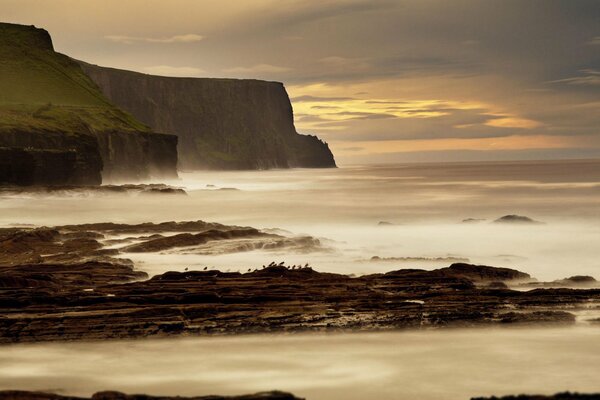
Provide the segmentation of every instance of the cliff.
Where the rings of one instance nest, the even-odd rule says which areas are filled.
[[[179,138],[179,167],[184,169],[259,169],[301,167],[335,167],[334,158],[327,144],[314,136],[298,134],[294,126],[292,105],[282,83],[254,80],[162,77],[80,63],[83,69],[111,101],[157,131],[175,133]]]
[[[79,65],[68,57],[54,51],[50,36],[47,31],[30,26],[0,23],[0,148],[3,148],[4,162],[0,163],[0,183],[25,185],[38,184],[100,184],[102,180],[117,178],[131,180],[147,179],[153,176],[175,176],[177,159],[177,137],[152,132],[148,127],[110,102],[83,71]]]

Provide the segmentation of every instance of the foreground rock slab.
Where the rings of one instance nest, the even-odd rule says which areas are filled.
[[[482,397],[474,398],[471,400],[600,400],[600,393],[596,394],[583,394],[575,393],[566,392],[553,395],[525,395],[497,397],[486,398]]]
[[[198,397],[152,396],[137,394],[130,395],[119,392],[108,391],[95,393],[89,398],[65,396],[50,393],[21,391],[0,391],[0,400],[301,400],[291,394],[277,391],[257,393],[256,394],[237,396],[202,396]]]

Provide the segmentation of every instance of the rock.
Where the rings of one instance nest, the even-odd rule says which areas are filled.
[[[94,195],[114,195],[118,194],[139,195],[143,195],[148,194],[153,195],[157,194],[162,195],[188,195],[183,189],[162,184],[133,184],[92,186],[80,185],[48,184],[50,185],[22,186],[0,186],[0,195],[6,195],[35,194],[39,194],[44,196],[51,195],[69,196]]]
[[[83,69],[109,99],[156,131],[176,134],[179,138],[179,157],[180,167],[187,170],[200,169],[259,169],[301,167],[335,167],[334,158],[327,144],[314,136],[298,134],[294,126],[292,106],[282,83],[254,80],[162,77],[98,66],[79,62]]]
[[[504,282],[500,281],[491,281],[487,286],[488,288],[493,289],[508,289],[509,287]]]
[[[268,234],[262,233],[256,229],[251,228],[245,229],[233,229],[224,231],[220,230],[209,230],[198,234],[184,233],[171,236],[153,239],[140,243],[125,247],[121,251],[134,253],[141,252],[156,252],[174,248],[200,245],[210,241],[226,239],[254,237],[267,236]]]
[[[475,218],[467,218],[462,220],[462,223],[479,223],[485,221],[485,219]]]
[[[154,396],[134,394],[130,395],[119,392],[112,391],[98,392],[94,394],[89,398],[65,396],[56,394],[39,392],[17,391],[0,391],[0,400],[302,400],[289,393],[277,391],[257,393],[256,394],[237,396],[197,396],[193,397],[167,396]]]
[[[435,263],[469,263],[469,258],[453,257],[386,257],[374,256],[369,259],[369,261],[374,262],[409,262],[422,263],[426,262]]]
[[[502,268],[479,265],[475,265],[463,263],[455,263],[448,267],[441,269],[440,273],[450,276],[464,277],[475,282],[489,282],[498,281],[502,282],[511,281],[518,281],[531,280],[531,276],[520,271],[508,268]]]
[[[590,276],[574,276],[562,279],[549,282],[527,282],[518,286],[531,287],[556,288],[575,288],[582,287],[580,288],[593,287],[600,286],[600,283],[594,278]]]
[[[578,276],[574,276],[560,280],[560,282],[569,283],[577,285],[587,285],[592,284],[592,285],[597,283],[596,279],[590,276],[584,276],[576,275]]]
[[[177,162],[177,136],[154,133],[146,126],[111,103],[73,60],[54,51],[50,35],[45,30],[23,25],[0,23],[0,113],[3,117],[0,121],[0,184],[27,185],[98,185],[103,180],[119,178],[139,180],[154,177],[175,177]]]
[[[377,225],[380,226],[393,226],[396,224],[386,221],[379,221]]]
[[[537,221],[525,216],[515,215],[505,215],[495,220],[494,223],[506,223],[527,224],[541,224],[541,222]]]
[[[576,318],[574,314],[564,311],[535,311],[533,312],[510,312],[500,316],[500,320],[502,323],[521,324],[571,324],[575,322]]]
[[[272,332],[373,330],[506,324],[524,324],[573,323],[575,318],[568,311],[586,308],[600,300],[600,289],[537,289],[529,291],[512,291],[501,283],[528,278],[527,274],[511,269],[457,263],[437,270],[407,269],[356,277],[339,274],[318,272],[307,265],[301,266],[273,262],[266,267],[249,269],[246,273],[213,270],[169,272],[148,279],[144,272],[136,270],[132,262],[115,256],[131,247],[106,249],[102,246],[135,241],[140,251],[159,251],[193,243],[217,244],[250,240],[247,236],[256,236],[256,240],[283,240],[276,233],[260,233],[257,229],[228,226],[200,221],[148,223],[134,225],[107,223],[72,225],[44,228],[0,228],[0,343],[63,340],[86,340],[158,336]]]
[[[600,400],[600,393],[596,394],[582,394],[576,393],[564,392],[553,395],[524,395],[524,394],[516,396],[512,395],[511,396],[495,397],[488,398],[486,397],[482,397],[472,398],[472,400]]]

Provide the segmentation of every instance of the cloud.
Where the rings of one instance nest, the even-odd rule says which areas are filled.
[[[584,75],[562,79],[551,81],[551,83],[564,83],[574,85],[600,85],[600,70],[590,69],[584,69],[579,71]]]
[[[493,116],[495,117],[486,121],[484,125],[500,128],[506,128],[529,129],[540,128],[543,124],[540,123],[540,122],[529,119],[512,116]]]
[[[331,70],[342,70],[347,71],[351,70],[362,71],[368,70],[371,66],[365,58],[348,58],[337,56],[328,56],[330,57],[325,57],[318,60],[322,65]]]
[[[247,67],[237,67],[225,69],[224,72],[228,73],[239,74],[260,74],[267,73],[265,74],[274,73],[279,73],[286,72],[292,70],[290,68],[268,64],[258,64],[253,66]]]
[[[143,68],[144,72],[154,75],[166,76],[181,77],[197,77],[207,73],[205,71],[199,68],[186,66],[179,67],[175,66],[161,65],[151,66]]]
[[[351,100],[355,100],[354,98],[348,97],[323,97],[307,95],[300,96],[294,97],[290,100],[295,103],[306,102],[331,102]],[[317,108],[317,106],[312,106],[312,108]]]
[[[143,37],[112,35],[105,36],[105,39],[109,40],[113,42],[125,44],[146,43],[189,43],[198,42],[204,39],[205,37],[201,35],[193,34],[184,34],[180,35],[176,35],[169,37],[159,38]]]

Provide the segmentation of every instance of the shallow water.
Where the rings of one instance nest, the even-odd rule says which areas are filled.
[[[546,281],[582,273],[600,278],[600,161],[569,162],[482,163],[415,165],[359,166],[328,170],[296,170],[182,173],[179,180],[167,183],[185,187],[189,196],[84,195],[75,197],[18,195],[0,198],[0,225],[23,224],[46,225],[108,221],[131,223],[197,219],[262,228],[279,228],[320,237],[331,251],[299,254],[260,251],[215,255],[183,254],[129,254],[139,268],[155,273],[208,266],[234,270],[252,268],[277,260],[293,264],[309,263],[318,270],[360,274],[410,267],[435,268],[447,265],[445,261],[371,262],[370,257],[464,257],[475,263],[518,268]],[[77,343],[26,344],[0,347],[0,389],[50,390],[78,396],[109,389],[170,395],[236,394],[276,389],[291,391],[310,400],[397,399],[467,399],[473,396],[521,393],[550,393],[567,390],[586,392],[600,392],[600,328],[585,322],[597,314],[583,311],[578,314],[580,324],[572,328],[520,329],[489,329],[313,335],[250,336]],[[545,224],[528,225],[496,224],[491,221],[505,214],[524,214]],[[461,223],[465,218],[482,218],[480,223]],[[378,226],[378,221],[388,221],[394,225]],[[240,190],[216,190],[229,187]]]
[[[89,395],[95,391],[110,389],[134,393],[144,392],[159,395],[179,395],[236,394],[276,389],[286,390],[311,400],[417,399],[426,400],[466,400],[473,396],[524,393],[552,393],[560,391],[600,392],[600,328],[571,328],[523,329],[487,329],[373,333],[276,335],[148,340],[83,343],[24,344],[0,347],[0,387],[6,389],[52,390],[74,395]]]
[[[405,267],[434,268],[447,265],[443,262],[369,262],[370,257],[462,257],[476,263],[517,268],[544,280],[552,280],[578,274],[600,277],[598,250],[600,246],[600,161],[549,161],[545,162],[474,163],[365,166],[318,170],[305,169],[239,172],[206,172],[180,173],[180,179],[169,183],[186,188],[189,196],[106,196],[54,197],[20,196],[0,199],[0,225],[27,223],[39,225],[108,221],[132,223],[198,219],[263,228],[279,228],[320,237],[332,251],[307,254],[257,251],[218,255],[145,254],[131,255],[139,267],[153,274],[171,270],[209,266],[234,270],[252,268],[274,261],[285,261],[289,264],[309,263],[318,270],[360,274],[384,271]],[[495,224],[492,220],[507,214],[525,215],[545,223],[537,225]],[[466,218],[485,219],[478,223],[461,223]],[[377,226],[380,220],[395,224],[390,226]],[[215,190],[220,188],[236,188],[240,190]]]

